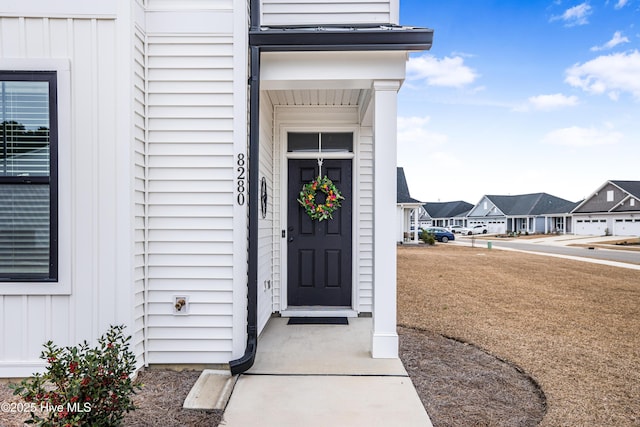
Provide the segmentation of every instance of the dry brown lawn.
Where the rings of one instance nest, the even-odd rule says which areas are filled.
[[[540,385],[546,396],[548,408],[540,426],[640,426],[640,271],[523,253],[439,244],[433,247],[399,247],[398,252],[398,320],[400,325],[427,330],[477,345],[494,355],[520,367]]]

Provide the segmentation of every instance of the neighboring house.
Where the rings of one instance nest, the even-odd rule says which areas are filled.
[[[113,324],[125,324],[139,367],[155,364],[229,364],[234,374],[250,368],[257,350],[257,337],[274,313],[284,316],[355,316],[368,312],[375,318],[370,336],[372,357],[397,358],[395,223],[397,93],[403,81],[408,52],[431,48],[432,30],[398,26],[399,0],[294,0],[286,3],[276,0],[33,0],[0,3],[0,70],[2,122],[24,123],[24,132],[0,147],[0,364],[0,377],[22,377],[45,367],[39,357],[43,343],[50,339],[63,346],[94,340]],[[346,198],[332,220],[313,222],[296,201],[302,185],[321,173],[333,181]],[[31,161],[22,161],[31,150],[37,153]]]
[[[398,167],[397,170],[397,240],[399,242],[409,242],[418,243],[418,234],[420,226],[420,217],[422,202],[411,197],[405,175],[402,167]]]
[[[607,181],[590,196],[580,203],[572,212],[574,233],[580,235],[608,235],[631,236],[640,236],[640,181]]]
[[[460,201],[453,201],[449,202],[428,202],[423,205],[423,209],[431,220],[431,225],[441,227],[448,227],[454,225],[466,226],[466,216],[474,206],[468,202]]]
[[[510,232],[529,233],[566,233],[571,232],[570,213],[576,205],[576,203],[544,193],[535,193],[522,195],[486,195],[481,198],[480,202],[473,207],[467,216],[468,226],[482,224],[486,225],[489,233],[501,234]]]

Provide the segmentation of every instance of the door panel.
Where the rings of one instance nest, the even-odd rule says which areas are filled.
[[[338,209],[333,214],[333,218],[323,221],[311,220],[296,200],[303,185],[313,180],[318,174],[317,160],[292,160],[288,160],[288,222],[287,226],[288,260],[287,274],[288,286],[288,306],[330,306],[351,307],[352,301],[352,160],[324,160],[322,170],[334,183],[345,198]],[[320,202],[323,195],[318,192],[317,198]]]

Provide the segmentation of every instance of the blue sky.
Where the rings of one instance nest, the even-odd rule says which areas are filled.
[[[400,92],[398,112],[398,166],[404,167],[411,195],[424,202],[464,200],[475,205],[484,194],[510,195],[544,192],[573,201],[587,197],[608,180],[640,180],[640,0],[558,1],[474,0],[401,0],[401,24],[434,28],[434,44],[430,51],[412,55],[407,65],[407,78]]]

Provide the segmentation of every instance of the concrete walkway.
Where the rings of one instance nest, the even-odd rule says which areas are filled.
[[[273,318],[259,337],[256,362],[250,370],[238,378],[225,411],[223,425],[227,427],[340,427],[377,426],[432,427],[431,422],[400,359],[372,359],[370,353],[371,318],[349,318],[349,325],[287,325],[287,318]]]

